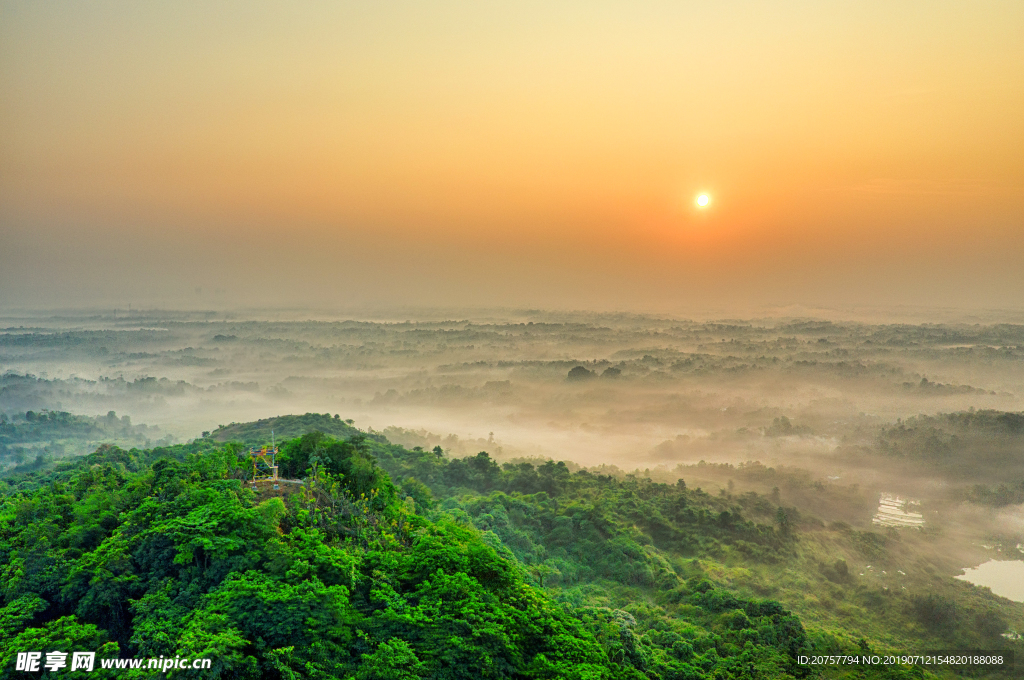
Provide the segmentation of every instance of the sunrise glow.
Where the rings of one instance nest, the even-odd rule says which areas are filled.
[[[94,3],[10,3],[0,10],[0,234],[0,303],[167,301],[201,286],[235,302],[333,301],[626,306],[676,304],[681,300],[817,299],[931,301],[947,293],[960,302],[988,306],[1024,300],[1024,281],[1016,254],[1024,251],[1024,40],[1024,3],[982,3],[965,12],[959,2],[769,3],[736,12],[728,3],[617,3],[501,4],[458,2],[240,4],[229,11],[185,3],[129,3],[106,0]],[[249,266],[271,262],[288,270],[282,278],[249,277]],[[699,187],[729,187],[726,200]],[[152,266],[157,254],[175,266]]]

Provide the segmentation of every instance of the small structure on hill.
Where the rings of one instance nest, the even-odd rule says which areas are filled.
[[[253,468],[252,478],[253,488],[255,489],[257,483],[264,482],[272,483],[274,489],[279,488],[278,467],[276,463],[276,456],[279,449],[275,446],[270,447],[264,446],[258,449],[254,447],[249,450],[249,454]]]

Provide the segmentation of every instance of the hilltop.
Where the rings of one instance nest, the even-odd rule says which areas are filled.
[[[308,413],[302,415],[291,415],[262,419],[247,423],[233,423],[226,426],[222,426],[206,435],[218,442],[236,441],[248,445],[261,445],[271,443],[272,435],[282,442],[315,431],[336,437],[349,438],[363,433],[354,426],[351,420],[342,420],[339,415]]]

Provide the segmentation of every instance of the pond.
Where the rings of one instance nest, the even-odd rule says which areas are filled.
[[[976,567],[963,569],[965,573],[955,577],[976,585],[989,587],[994,594],[1019,602],[1024,602],[1024,561],[1018,560],[990,560]]]

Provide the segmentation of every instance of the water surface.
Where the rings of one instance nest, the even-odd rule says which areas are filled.
[[[976,585],[989,587],[993,593],[1018,602],[1024,602],[1024,561],[1018,560],[1009,561],[1005,560],[990,560],[974,568],[966,568],[963,574],[956,577]]]

